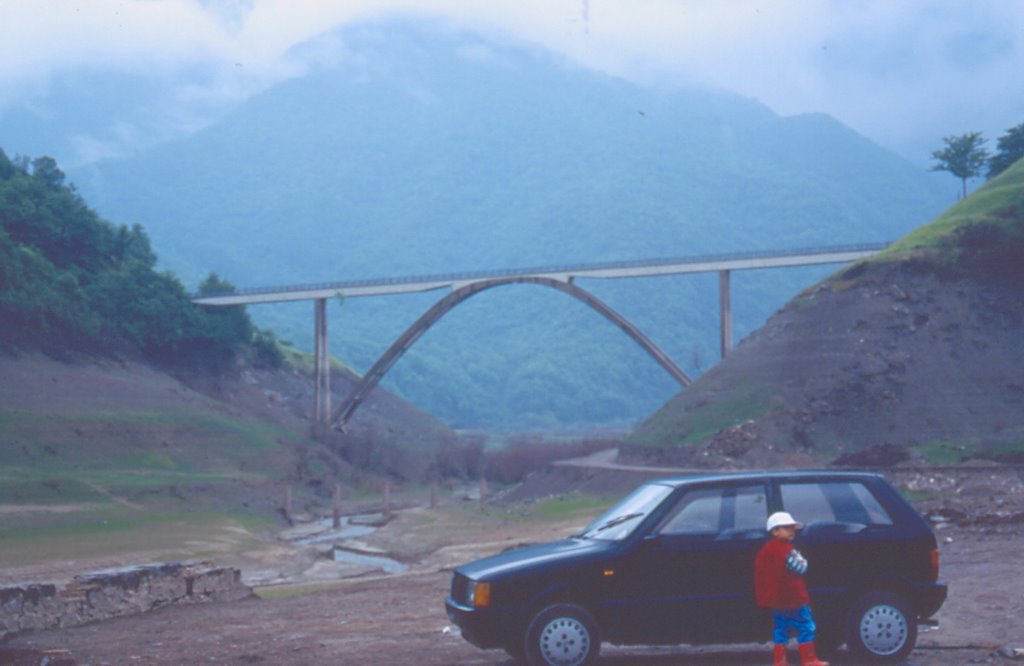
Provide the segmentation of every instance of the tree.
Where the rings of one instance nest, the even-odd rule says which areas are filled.
[[[1009,129],[1006,134],[997,139],[997,152],[988,161],[989,166],[987,178],[991,179],[998,175],[1024,156],[1024,122],[1014,127]]]
[[[982,132],[970,132],[959,136],[950,136],[943,139],[946,145],[945,149],[933,151],[932,157],[940,162],[931,169],[935,171],[946,170],[962,180],[962,196],[967,197],[967,179],[978,177],[989,155],[983,146],[986,140],[982,136]]]
[[[253,348],[254,328],[243,307],[210,308],[194,306],[182,283],[173,274],[155,272],[156,258],[144,229],[140,225],[118,227],[98,217],[69,185],[54,159],[48,157],[11,159],[0,149],[0,350],[15,346],[47,350],[73,349],[101,353],[137,352],[148,360],[177,368],[206,369],[214,373],[230,368],[240,351],[258,355],[261,363],[272,366],[281,359],[271,334],[261,334],[259,348]],[[212,273],[200,286],[200,292],[235,291],[232,284]]]
[[[13,162],[9,159],[4,151],[0,148],[0,180],[6,180],[11,178],[14,174],[16,168]]]
[[[192,358],[215,370],[224,370],[230,363],[236,353],[252,343],[254,328],[243,306],[238,306],[201,306],[196,308],[188,335],[188,341],[192,349]],[[199,293],[206,295],[216,293],[231,293],[235,291],[235,285],[211,272],[199,286]]]
[[[45,182],[54,187],[60,187],[64,183],[65,174],[58,168],[57,163],[53,158],[44,156],[32,160],[33,176]]]

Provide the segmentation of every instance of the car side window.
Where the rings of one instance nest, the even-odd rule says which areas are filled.
[[[765,493],[763,487],[742,488],[738,489],[735,498],[735,511],[732,529],[755,532],[758,537],[764,536],[767,516],[767,505]]]
[[[779,486],[784,508],[807,526],[809,531],[828,527],[836,531],[852,533],[859,531],[870,525],[892,526],[893,522],[888,513],[864,484],[857,482],[829,482],[825,483],[785,483]]]
[[[869,489],[862,484],[856,483],[850,485],[857,498],[861,503],[867,513],[870,520],[868,524],[877,525],[893,525],[893,520],[889,514],[870,491]]]
[[[696,490],[687,493],[677,502],[657,532],[664,535],[683,535],[734,538],[762,536],[767,515],[765,491],[762,486],[745,486]]]

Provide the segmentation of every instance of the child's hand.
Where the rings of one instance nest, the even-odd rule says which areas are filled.
[[[800,552],[795,549],[789,553],[786,562],[786,567],[788,571],[797,575],[802,575],[806,572],[808,565],[807,561]]]

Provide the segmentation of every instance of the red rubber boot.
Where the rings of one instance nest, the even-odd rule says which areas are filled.
[[[803,643],[798,645],[801,662],[801,666],[829,666],[828,662],[821,661],[816,656],[813,642]]]
[[[787,660],[786,651],[786,645],[776,643],[774,646],[773,659],[774,657],[773,666],[790,666]]]

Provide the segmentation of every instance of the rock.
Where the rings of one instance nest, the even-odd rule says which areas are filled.
[[[1003,657],[1016,660],[1024,659],[1024,647],[1006,646],[1000,647],[996,653]]]

